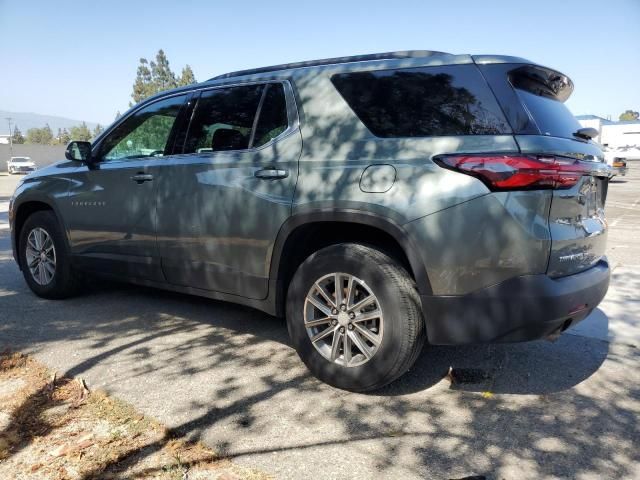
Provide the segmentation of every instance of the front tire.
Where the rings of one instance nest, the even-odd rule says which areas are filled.
[[[406,271],[392,258],[376,249],[361,245],[345,243],[326,247],[313,254],[300,265],[290,284],[287,299],[287,325],[293,344],[304,363],[317,378],[333,386],[350,391],[367,391],[377,389],[397,379],[412,366],[421,350],[425,337],[425,329],[419,299],[414,282]]]
[[[51,299],[60,299],[69,297],[77,291],[77,280],[71,265],[67,247],[62,229],[53,211],[37,211],[27,218],[20,232],[19,243],[19,252],[21,265],[24,278],[31,290],[40,297]]]

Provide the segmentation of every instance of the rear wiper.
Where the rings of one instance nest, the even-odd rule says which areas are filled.
[[[584,140],[589,140],[596,137],[597,136],[599,132],[595,128],[587,127],[585,128],[581,128],[574,132],[573,135],[579,138],[586,139]]]

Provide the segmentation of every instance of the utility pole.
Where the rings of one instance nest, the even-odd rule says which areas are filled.
[[[14,156],[13,155],[12,144],[12,137],[11,124],[12,118],[10,117],[6,117],[7,122],[8,120],[9,129],[9,133],[10,151],[10,157]]]

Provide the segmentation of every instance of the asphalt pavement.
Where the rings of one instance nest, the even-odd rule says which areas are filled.
[[[284,478],[300,479],[361,478],[459,478],[478,474],[489,479],[633,479],[640,476],[640,162],[631,163],[629,175],[611,183],[606,209],[610,227],[608,254],[613,270],[611,287],[603,303],[585,322],[566,332],[554,343],[540,341],[523,344],[462,347],[426,347],[412,371],[389,387],[370,394],[352,394],[323,385],[308,373],[289,344],[284,322],[254,310],[220,302],[134,286],[95,282],[80,296],[64,301],[46,301],[30,293],[11,255],[7,216],[8,200],[19,177],[0,176],[0,348],[11,347],[27,352],[63,374],[83,377],[91,388],[102,388],[136,406],[188,438],[198,438],[238,463]],[[454,385],[445,377],[450,366],[467,374],[468,383]]]

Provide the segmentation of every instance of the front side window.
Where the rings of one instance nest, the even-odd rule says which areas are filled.
[[[190,124],[185,144],[184,153],[205,153],[223,151],[243,150],[264,145],[284,131],[288,127],[283,86],[277,82],[273,84],[249,85],[215,89],[203,92],[198,102]]]
[[[103,161],[125,160],[156,156],[163,156],[167,150],[169,137],[174,124],[187,95],[174,96],[154,103],[134,113],[115,128],[103,142],[100,149]]]
[[[336,88],[358,117],[373,134],[379,137],[419,137],[453,135],[474,135],[512,133],[496,100],[481,74],[474,65],[453,65],[451,66],[425,67],[405,69],[357,72],[332,75],[331,79]]]

